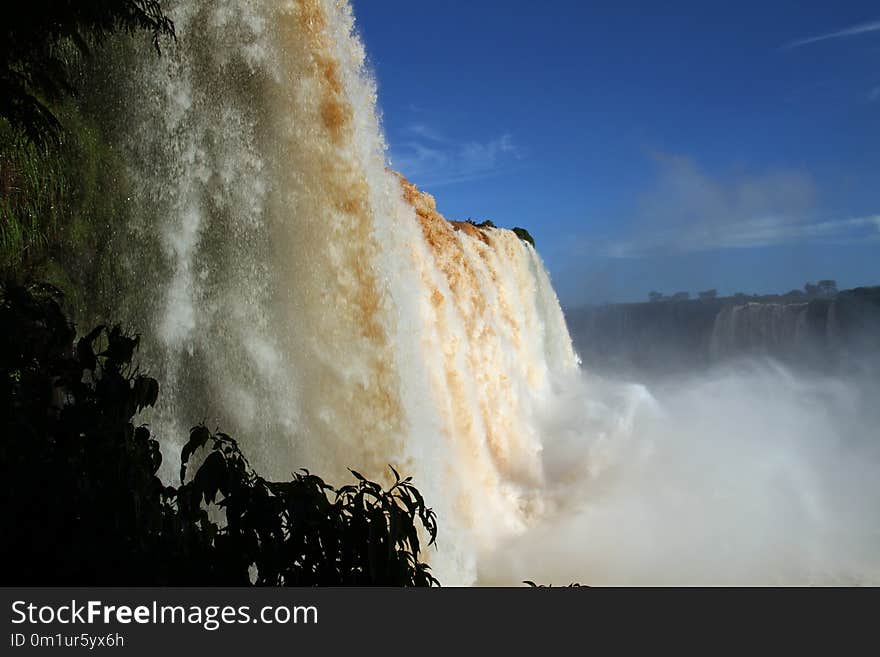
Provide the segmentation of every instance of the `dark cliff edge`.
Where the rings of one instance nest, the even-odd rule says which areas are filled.
[[[601,374],[626,378],[650,378],[702,370],[714,364],[744,357],[768,357],[792,366],[827,371],[845,370],[880,356],[880,286],[843,290],[833,297],[793,300],[782,297],[749,298],[735,297],[694,300],[669,300],[639,303],[625,303],[567,309],[566,316],[575,347],[586,368]]]

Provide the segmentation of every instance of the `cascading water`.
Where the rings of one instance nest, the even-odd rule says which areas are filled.
[[[180,39],[159,60],[147,53],[120,52],[121,71],[107,73],[103,84],[112,100],[106,122],[113,125],[133,183],[129,226],[116,240],[142,290],[124,293],[121,308],[144,335],[141,358],[162,383],[161,403],[149,421],[165,444],[184,438],[190,425],[203,420],[238,437],[259,471],[276,478],[304,466],[333,481],[347,480],[346,466],[380,478],[388,463],[411,475],[439,515],[439,550],[428,555],[440,580],[448,584],[553,579],[557,582],[766,581],[779,571],[783,580],[877,578],[875,524],[857,510],[828,521],[857,483],[873,481],[863,466],[828,500],[820,493],[839,484],[838,470],[811,480],[817,445],[803,458],[786,460],[790,440],[768,447],[761,432],[834,430],[812,405],[769,415],[766,424],[733,423],[712,435],[733,408],[741,415],[770,396],[752,397],[726,379],[657,403],[643,386],[614,385],[581,373],[557,299],[537,252],[509,231],[448,222],[437,213],[434,200],[387,169],[372,80],[348,3],[337,0],[259,1],[183,0],[168,5]],[[791,548],[821,530],[822,543],[804,558],[792,557]],[[857,493],[876,500],[877,485],[867,484]],[[764,502],[757,525],[749,525],[749,512]],[[683,553],[690,554],[691,572],[678,567]],[[743,440],[731,428],[745,426],[750,432]]]
[[[577,366],[558,302],[537,253],[508,230],[461,230],[436,213],[432,200],[388,170],[376,109],[376,94],[347,3],[319,0],[292,2],[182,2],[169,6],[180,40],[161,60],[140,55],[129,112],[133,125],[124,144],[133,179],[142,183],[133,200],[133,271],[154,271],[136,312],[149,319],[142,355],[164,383],[161,404],[151,422],[163,436],[184,437],[190,424],[204,419],[241,438],[259,469],[279,478],[305,466],[335,480],[347,479],[347,465],[379,478],[389,463],[413,475],[443,521],[442,549],[431,557],[439,574],[452,582],[473,582],[476,550],[489,548],[497,536],[521,530],[540,502],[536,492],[543,482],[540,440],[533,417],[552,392],[551,381]]]
[[[784,355],[786,351],[793,352],[804,345],[800,344],[807,338],[807,322],[808,302],[787,304],[751,303],[724,307],[716,317],[710,341],[711,356],[716,360],[732,356],[739,356],[758,353],[779,356]]]

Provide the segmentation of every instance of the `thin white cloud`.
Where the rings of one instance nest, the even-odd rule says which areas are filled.
[[[420,138],[430,141],[441,143],[449,143],[449,140],[430,126],[423,123],[412,123],[406,127],[404,131],[408,136]]]
[[[679,156],[657,155],[660,170],[657,183],[640,197],[635,216],[627,231],[632,237],[609,241],[602,250],[608,257],[625,258],[727,249],[764,247],[798,243],[840,243],[880,239],[880,215],[839,219],[819,219],[815,201],[816,195],[812,178],[804,172],[787,170],[768,171],[758,174],[711,175],[700,168],[692,159]]]
[[[676,234],[656,235],[651,239],[611,243],[605,250],[606,256],[618,258],[635,258],[644,256],[743,248],[756,248],[801,243],[813,243],[848,244],[880,241],[880,214],[865,217],[809,222],[794,222],[789,219],[774,217],[747,220],[731,226],[728,230],[710,233],[698,232],[684,240],[676,239]]]
[[[424,123],[412,123],[403,132],[404,138],[391,149],[390,165],[409,178],[424,186],[435,187],[475,180],[495,175],[509,168],[516,161],[522,159],[522,154],[515,144],[512,135],[504,133],[487,141],[457,140]]]
[[[860,35],[877,31],[880,31],[880,21],[872,21],[851,26],[834,32],[802,39],[796,40],[782,46],[782,50],[788,50],[819,42],[834,39],[843,38]]]
[[[869,101],[873,102],[879,100],[880,100],[880,85],[874,87],[869,91],[868,96]]]

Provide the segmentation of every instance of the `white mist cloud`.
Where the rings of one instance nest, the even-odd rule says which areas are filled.
[[[514,584],[526,579],[560,586],[573,582],[596,585],[775,584],[880,584],[880,531],[876,511],[880,498],[880,447],[876,440],[878,384],[873,374],[844,380],[829,376],[802,376],[768,362],[722,368],[647,392],[642,386],[623,386],[589,376],[567,387],[568,397],[549,410],[543,429],[546,484],[544,516],[525,532],[502,542],[480,559],[480,584]]]
[[[511,134],[503,133],[487,141],[459,140],[446,136],[443,132],[423,123],[413,123],[405,129],[406,138],[393,148],[390,165],[408,177],[426,186],[435,187],[484,178],[498,173],[522,158],[522,154],[515,144]]]
[[[739,248],[749,248],[808,242],[842,243],[854,240],[880,239],[880,215],[834,219],[817,218],[816,189],[811,176],[803,171],[778,169],[754,174],[711,175],[689,157],[661,154],[655,157],[660,167],[657,182],[640,197],[634,219],[628,227],[628,233],[635,236],[609,242],[603,250],[606,256],[621,258]]]

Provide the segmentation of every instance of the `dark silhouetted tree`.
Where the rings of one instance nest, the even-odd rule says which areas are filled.
[[[466,222],[479,228],[496,228],[496,225],[490,220],[485,220],[481,222],[475,222],[472,218],[468,218]]]
[[[422,547],[420,532],[433,544],[437,530],[435,516],[409,478],[402,479],[392,467],[395,482],[387,489],[352,471],[357,483],[335,489],[313,474],[301,472],[286,482],[270,482],[255,473],[232,438],[197,425],[181,453],[181,486],[167,486],[156,476],[162,460],[159,445],[146,426],[135,426],[133,416],[156,402],[160,385],[132,363],[139,341],[118,329],[100,326],[74,343],[75,331],[60,309],[61,293],[49,286],[0,286],[0,324],[5,338],[0,342],[0,461],[5,525],[1,542],[5,585],[362,585],[422,586],[436,584],[428,566],[417,559]]]
[[[837,295],[838,291],[836,280],[826,279],[818,281],[817,288],[817,295],[824,298],[831,298]]]
[[[535,243],[533,238],[527,229],[519,227],[514,227],[512,230],[520,239],[529,243],[534,247]]]

